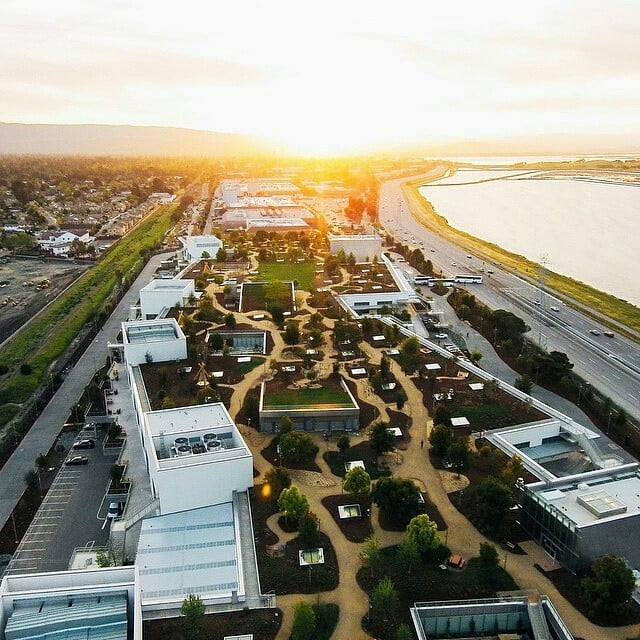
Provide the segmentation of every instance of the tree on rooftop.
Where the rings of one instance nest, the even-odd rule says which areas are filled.
[[[301,493],[296,485],[291,485],[289,488],[283,489],[278,499],[278,509],[288,522],[290,520],[297,524],[302,516],[309,510],[309,503],[307,497]]]
[[[370,594],[371,614],[374,619],[383,620],[394,620],[396,616],[399,603],[399,597],[392,582],[388,577],[383,577]]]
[[[491,527],[495,530],[499,530],[502,525],[507,511],[513,502],[512,494],[510,489],[497,479],[493,477],[486,477],[480,484],[477,491],[476,506],[478,514],[485,524]]]
[[[380,543],[376,536],[372,534],[365,539],[363,545],[360,555],[364,566],[370,569],[371,576],[380,563]]]
[[[294,345],[298,343],[300,339],[300,331],[297,322],[293,321],[288,321],[286,324],[286,328],[283,337],[285,344],[290,345]]]
[[[389,431],[389,427],[388,423],[379,421],[372,425],[369,431],[369,442],[371,449],[375,452],[377,456],[381,456],[384,452],[391,451],[394,447],[395,437],[392,431]]]
[[[219,262],[224,262],[227,260],[228,254],[227,256],[227,251],[222,247],[220,247],[217,252],[216,255],[216,261]]]
[[[358,499],[363,499],[369,496],[371,491],[371,479],[366,470],[361,467],[354,467],[347,472],[344,478],[343,485],[344,491],[352,495]]]
[[[440,541],[437,534],[437,524],[429,518],[427,514],[421,514],[413,517],[407,526],[405,533],[405,537],[414,541],[420,554],[427,555],[436,549],[440,546]]]
[[[414,516],[418,515],[420,494],[418,487],[410,479],[392,478],[384,477],[375,482],[372,492],[372,500],[389,519],[399,525],[406,525]]]
[[[470,454],[468,439],[465,435],[464,437],[456,438],[449,446],[445,455],[447,461],[455,472],[459,475],[460,471],[467,467],[469,462]]]
[[[236,325],[236,319],[233,313],[229,312],[225,317],[224,323],[226,328],[229,329],[235,329]]]
[[[319,519],[312,511],[308,511],[300,517],[298,529],[300,539],[309,546],[318,545]]]
[[[336,444],[341,454],[345,454],[350,447],[350,440],[348,434],[342,434],[338,439]]]
[[[432,428],[428,438],[434,455],[441,458],[444,457],[454,438],[453,432],[451,428],[443,424],[437,424]]]
[[[273,467],[265,473],[264,480],[271,487],[270,496],[279,497],[282,491],[291,486],[291,479],[289,471],[282,467]]]
[[[304,433],[297,431],[292,431],[280,436],[279,441],[280,451],[283,459],[291,463],[309,462],[314,459],[319,449],[309,434]]]
[[[300,601],[294,605],[294,616],[290,638],[292,640],[310,640],[316,636],[316,616],[312,606],[308,602]]]

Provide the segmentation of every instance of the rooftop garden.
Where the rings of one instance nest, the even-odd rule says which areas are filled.
[[[306,291],[311,291],[313,282],[315,277],[315,271],[316,267],[314,262],[294,263],[260,262],[258,274],[258,278],[267,282],[280,281],[285,281],[294,279],[297,283],[296,288]]]
[[[270,310],[277,306],[283,311],[287,311],[291,313],[294,311],[294,290],[290,281],[286,282],[276,280],[269,282],[247,282],[243,283],[243,288],[240,312],[247,312],[261,310]],[[291,274],[291,267],[289,264],[289,270]]]
[[[318,384],[306,387],[301,387],[278,389],[274,390],[267,388],[264,399],[264,408],[281,408],[285,407],[294,408],[312,407],[325,408],[331,407],[338,408],[345,408],[352,407],[353,403],[347,393],[341,388],[325,386],[323,381],[322,385]]]

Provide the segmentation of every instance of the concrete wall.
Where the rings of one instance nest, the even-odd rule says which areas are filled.
[[[236,458],[214,461],[217,454],[212,453],[172,459],[181,465],[176,468],[162,469],[156,464],[150,464],[150,474],[157,496],[160,500],[160,513],[165,514],[228,502],[232,500],[233,491],[244,492],[253,486],[253,462],[251,454],[240,455]]]
[[[337,254],[342,249],[347,256],[352,252],[358,262],[364,262],[367,258],[370,262],[374,257],[380,258],[382,246],[381,243],[381,238],[365,236],[364,237],[352,236],[337,236],[329,235],[330,250],[333,255]]]
[[[149,319],[149,316],[156,317],[163,308],[172,308],[178,303],[182,306],[188,298],[192,292],[195,296],[195,288],[193,280],[182,280],[178,281],[174,280],[157,280],[148,285],[140,290],[140,302],[142,319]],[[179,282],[182,286],[175,286]],[[162,285],[166,282],[166,286]]]
[[[146,343],[125,344],[124,351],[125,361],[132,366],[146,362],[146,354],[149,353],[155,362],[182,360],[186,359],[187,355],[186,337],[174,338],[170,340]]]
[[[615,519],[605,522],[601,521],[579,529],[580,533],[578,551],[584,560],[583,567],[591,565],[593,561],[605,554],[611,554],[625,558],[631,567],[640,567],[640,545],[638,545],[638,538],[640,531],[640,513],[634,513],[624,517]]]

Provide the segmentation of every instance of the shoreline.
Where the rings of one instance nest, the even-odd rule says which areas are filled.
[[[442,178],[447,170],[455,171],[455,167],[443,165],[441,175],[428,180],[420,179],[410,179],[403,183],[401,187],[412,215],[416,221],[431,231],[489,262],[498,263],[529,281],[536,282],[539,264],[523,256],[449,225],[445,217],[437,213],[430,201],[420,194],[418,189],[432,181]],[[615,329],[635,341],[640,342],[640,308],[628,302],[567,276],[548,270],[546,274],[547,286],[559,295],[568,304]]]

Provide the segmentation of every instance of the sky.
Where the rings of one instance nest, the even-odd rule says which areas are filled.
[[[0,122],[161,125],[244,133],[270,138],[300,153],[330,153],[359,151],[382,145],[564,133],[579,134],[640,133],[640,2],[616,0],[453,1],[301,0],[294,1],[222,0],[169,2],[141,0],[1,0],[0,13]]]

